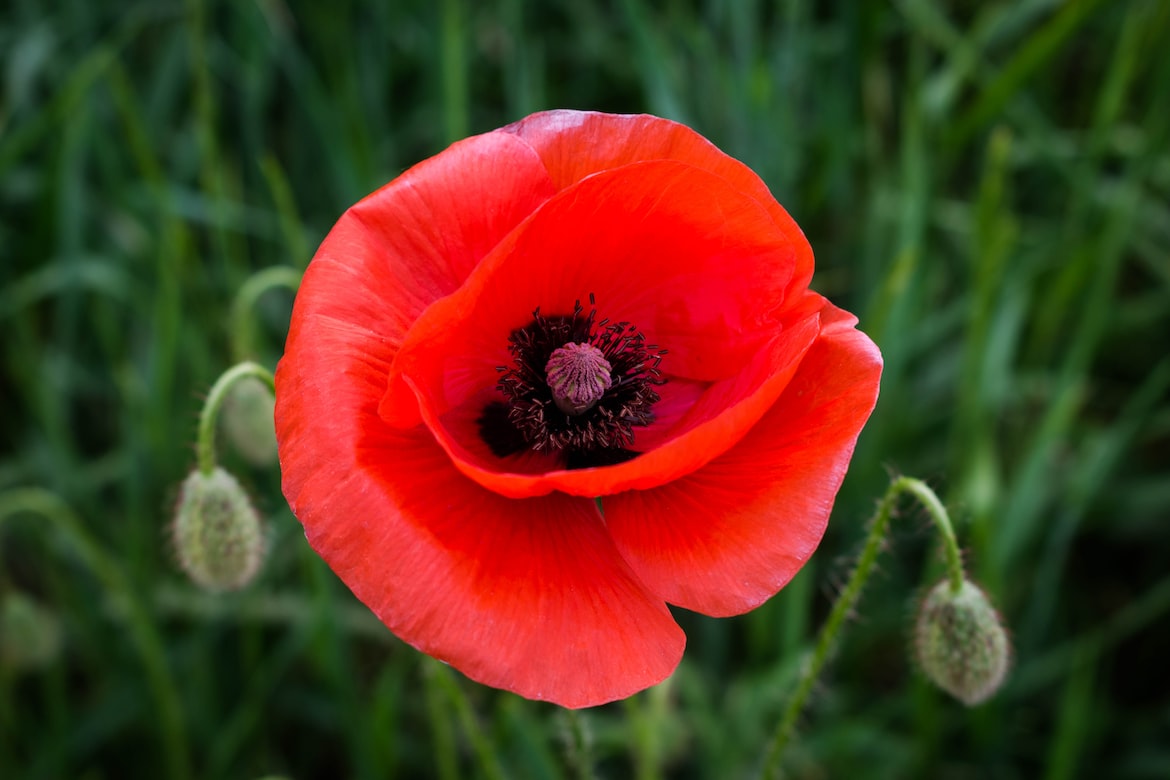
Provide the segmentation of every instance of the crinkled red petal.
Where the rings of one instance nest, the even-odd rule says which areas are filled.
[[[501,239],[555,191],[546,170],[531,148],[510,134],[499,132],[473,137],[452,145],[442,154],[422,162],[350,208],[332,229],[315,256],[314,263],[339,263],[350,280],[329,290],[309,292],[310,306],[323,295],[337,295],[348,309],[346,321],[366,323],[396,346],[424,309],[434,301],[454,291],[481,260]],[[458,208],[461,202],[475,207]]]
[[[462,477],[424,427],[401,431],[387,426],[376,413],[395,351],[391,338],[397,313],[388,307],[380,314],[368,305],[380,284],[336,258],[314,261],[306,275],[295,308],[286,353],[278,366],[276,420],[285,497],[305,528],[307,540],[354,593],[400,638],[481,682],[569,707],[589,706],[627,696],[664,679],[678,663],[686,640],[663,602],[638,582],[615,550],[593,501],[558,495],[520,501],[506,499]]]
[[[759,203],[707,171],[670,160],[631,165],[588,177],[550,199],[485,258],[459,290],[431,306],[413,326],[396,361],[381,412],[389,423],[410,428],[423,417],[463,472],[487,488],[512,497],[543,495],[555,490],[583,497],[660,485],[692,471],[733,445],[776,399],[818,331],[821,297],[809,294],[785,298],[803,236],[784,230]],[[689,409],[667,409],[676,420],[670,431],[654,431],[659,446],[622,465],[588,470],[523,473],[516,462],[491,455],[473,422],[502,365],[509,365],[508,334],[530,322],[536,306],[546,315],[568,313],[595,293],[599,317],[633,322],[651,343],[670,350],[661,367],[668,380],[703,385]]]
[[[857,438],[876,401],[882,363],[880,353],[868,337],[853,328],[856,318],[828,305],[822,313],[822,330],[780,398],[737,446],[693,474],[653,490],[625,492],[604,499],[606,524],[620,551],[644,583],[670,603],[713,616],[736,615],[756,607],[783,587],[807,561],[821,540],[837,492],[844,477]]]
[[[558,189],[564,189],[594,173],[632,163],[653,160],[674,160],[698,167],[724,179],[737,189],[758,201],[785,230],[800,233],[800,228],[773,196],[759,176],[747,166],[726,154],[693,130],[676,122],[648,115],[623,115],[567,110],[552,110],[531,115],[502,129],[520,137],[538,153]],[[792,289],[805,289],[812,276],[814,263],[812,250],[805,241],[798,244]]]

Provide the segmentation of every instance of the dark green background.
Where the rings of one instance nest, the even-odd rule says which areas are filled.
[[[757,170],[806,231],[818,255],[817,289],[858,315],[887,358],[880,403],[862,438],[822,551],[789,588],[753,614],[724,621],[681,615],[691,642],[670,685],[584,715],[601,776],[738,777],[754,773],[798,667],[863,537],[865,521],[893,471],[926,478],[951,506],[972,574],[992,592],[1014,634],[1017,662],[1007,685],[993,702],[968,711],[916,676],[905,645],[916,592],[942,574],[926,518],[906,502],[880,566],[785,759],[794,778],[1158,778],[1170,776],[1170,573],[1170,145],[1170,4],[1156,0],[803,2],[546,2],[194,0],[188,3],[9,0],[0,15],[0,593],[26,592],[62,621],[64,652],[41,670],[0,670],[0,776],[7,778],[253,778],[276,772],[293,778],[565,775],[561,712],[453,676],[387,635],[311,553],[279,494],[276,469],[254,469],[224,452],[269,522],[270,555],[259,581],[239,595],[200,595],[177,570],[166,532],[177,485],[194,463],[192,440],[202,395],[234,358],[226,323],[234,292],[258,268],[304,265],[335,218],[354,201],[451,141],[550,106],[651,112],[684,121]],[[291,296],[274,291],[257,307],[259,361],[274,366],[286,329]]]

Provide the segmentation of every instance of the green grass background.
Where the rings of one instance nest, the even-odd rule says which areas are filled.
[[[61,621],[64,651],[40,670],[0,669],[0,778],[205,778],[566,777],[577,771],[564,737],[584,730],[601,777],[752,777],[804,656],[862,540],[866,520],[893,471],[926,478],[951,507],[971,573],[992,592],[1014,634],[1016,666],[998,698],[969,711],[923,682],[906,652],[915,595],[943,572],[925,515],[904,503],[887,550],[784,761],[792,778],[1170,778],[1170,219],[1170,3],[1153,0],[891,0],[884,2],[401,0],[211,0],[171,1],[7,0],[0,18],[0,593],[27,593]],[[550,106],[650,112],[684,121],[757,170],[806,231],[818,255],[817,289],[859,316],[887,359],[880,402],[858,448],[822,550],[788,589],[752,614],[723,621],[681,614],[690,647],[669,684],[570,721],[559,709],[474,685],[389,637],[310,551],[279,493],[279,475],[224,454],[267,518],[271,551],[261,578],[243,593],[214,598],[197,592],[177,570],[166,532],[177,485],[194,464],[193,434],[202,396],[234,358],[228,316],[235,292],[253,272],[273,265],[302,269],[331,224],[349,204],[450,142]],[[274,290],[257,304],[255,357],[271,368],[280,354],[292,296]]]

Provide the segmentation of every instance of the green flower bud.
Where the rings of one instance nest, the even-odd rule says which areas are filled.
[[[257,572],[264,556],[264,540],[259,516],[239,482],[222,468],[216,467],[209,476],[195,469],[182,484],[173,526],[174,541],[180,563],[193,581],[208,590],[218,591],[239,589],[248,584]]]
[[[18,590],[4,594],[0,607],[0,665],[15,671],[32,670],[49,666],[58,656],[62,646],[62,630],[60,622],[55,614]]]
[[[223,404],[221,420],[224,433],[233,446],[249,464],[261,467],[275,463],[277,456],[277,444],[274,425],[275,398],[271,390],[258,378],[249,376],[240,379],[232,385]]]
[[[1010,663],[1010,646],[1006,631],[984,592],[970,581],[964,580],[959,592],[953,592],[949,581],[944,581],[933,587],[920,606],[915,628],[916,654],[922,670],[930,680],[968,706],[973,706],[989,698],[1001,687]]]

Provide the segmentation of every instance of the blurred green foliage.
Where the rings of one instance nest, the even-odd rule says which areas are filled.
[[[7,0],[0,16],[0,591],[27,593],[60,621],[61,650],[40,669],[0,668],[0,777],[563,777],[586,742],[602,776],[736,777],[753,775],[798,668],[892,470],[927,478],[951,505],[971,573],[994,595],[1015,635],[1016,665],[999,697],[969,711],[928,686],[911,667],[906,641],[915,593],[943,571],[923,516],[907,511],[785,762],[791,777],[1152,778],[1170,777],[1170,631],[1170,396],[1170,4],[1156,0],[895,0],[880,2],[404,0],[400,2]],[[201,595],[178,573],[166,534],[177,486],[194,462],[192,441],[201,395],[236,357],[227,326],[235,290],[269,265],[302,269],[334,219],[353,202],[451,141],[551,106],[651,112],[684,121],[757,170],[805,229],[819,256],[815,287],[858,315],[887,357],[881,401],[861,441],[822,552],[783,593],[750,615],[721,621],[681,614],[691,646],[669,685],[578,716],[474,685],[392,639],[311,554],[280,496],[278,474],[224,452],[269,522],[270,556],[259,582],[236,596]],[[252,357],[272,367],[280,352],[292,295],[281,289],[258,299]]]

